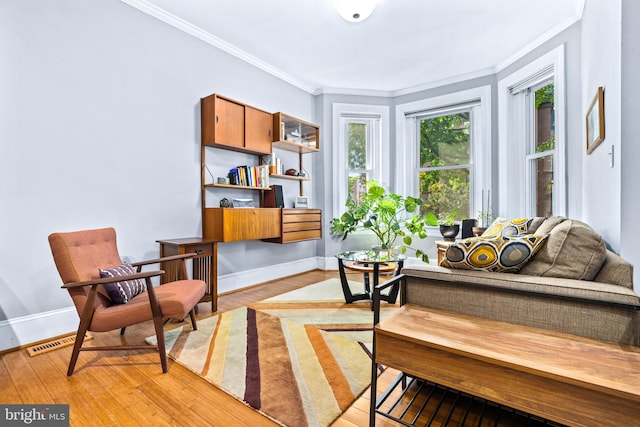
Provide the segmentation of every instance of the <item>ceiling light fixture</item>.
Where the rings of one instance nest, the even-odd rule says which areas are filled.
[[[368,18],[374,10],[376,6],[376,0],[334,0],[334,5],[340,15],[346,20],[350,22],[361,22]]]

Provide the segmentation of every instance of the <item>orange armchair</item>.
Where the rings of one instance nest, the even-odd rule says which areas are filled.
[[[67,374],[72,376],[80,351],[153,349],[159,352],[163,373],[167,372],[166,350],[164,341],[163,318],[183,321],[189,313],[193,329],[197,329],[195,307],[205,293],[206,285],[202,280],[186,280],[186,267],[183,260],[196,254],[179,255],[131,264],[138,271],[125,276],[100,278],[100,269],[109,269],[123,264],[117,250],[115,229],[110,228],[51,234],[48,239],[57,269],[64,284],[62,287],[68,290],[80,317],[80,321]],[[103,332],[120,329],[123,335],[126,327],[153,319],[158,345],[82,346],[86,331]],[[124,304],[113,303],[103,285],[143,279],[146,284],[146,291],[134,296]],[[142,266],[167,261],[180,262],[180,280],[154,287],[150,278],[164,274],[162,270],[142,272]]]

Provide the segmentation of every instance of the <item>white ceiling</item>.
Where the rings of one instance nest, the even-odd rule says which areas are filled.
[[[399,93],[427,86],[496,72],[519,56],[580,19],[585,0],[381,0],[367,21],[351,24],[340,17],[329,0],[121,0],[134,6],[254,64],[312,93],[338,91],[342,92]]]

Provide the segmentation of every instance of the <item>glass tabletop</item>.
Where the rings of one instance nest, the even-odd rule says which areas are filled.
[[[407,259],[406,255],[401,253],[398,249],[383,249],[381,250],[365,250],[347,251],[336,254],[336,258],[346,261],[365,262],[370,263],[393,262],[403,261]]]

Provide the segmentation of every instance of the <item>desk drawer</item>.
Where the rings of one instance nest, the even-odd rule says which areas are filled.
[[[282,233],[278,238],[264,240],[273,243],[289,243],[307,240],[319,239],[322,238],[322,211],[319,209],[282,209],[281,229]]]

